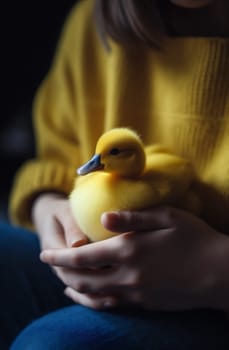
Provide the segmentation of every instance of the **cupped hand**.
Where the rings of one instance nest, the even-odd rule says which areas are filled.
[[[154,209],[135,212],[118,212],[102,214],[102,222],[105,227],[121,234],[103,241],[98,242],[72,249],[50,250],[43,251],[40,257],[43,261],[52,265],[62,267],[61,277],[67,286],[66,294],[76,302],[90,307],[99,309],[104,307],[122,305],[133,305],[148,309],[167,310],[179,310],[200,307],[214,307],[214,293],[217,277],[216,262],[225,243],[228,245],[228,237],[216,231],[198,218],[184,211],[169,207],[159,207]]]
[[[88,243],[88,239],[81,231],[71,213],[68,199],[62,195],[53,193],[45,193],[37,197],[32,208],[32,219],[40,240],[41,251],[48,249],[59,249],[59,250],[81,245]],[[59,277],[61,268],[53,267]]]

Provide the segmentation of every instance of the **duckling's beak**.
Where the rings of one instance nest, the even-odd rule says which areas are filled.
[[[90,159],[90,160],[79,168],[77,170],[77,174],[80,175],[85,175],[91,172],[98,170],[103,169],[103,164],[101,164],[101,159],[100,155],[96,154]]]

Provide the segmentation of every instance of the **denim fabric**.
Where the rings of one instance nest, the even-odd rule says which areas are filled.
[[[9,344],[14,340],[11,350],[79,350],[91,350],[95,349],[102,350],[122,349],[157,350],[190,350],[197,349],[220,350],[229,349],[229,322],[223,313],[209,310],[202,310],[183,312],[149,312],[132,309],[127,309],[111,311],[95,311],[79,305],[73,305],[63,294],[64,287],[48,267],[39,261],[39,245],[36,236],[23,230],[11,227],[0,223],[0,274],[1,278],[0,299],[1,306],[0,321],[0,350],[9,349]]]
[[[220,313],[212,312],[202,312],[164,313],[154,313],[130,311],[103,312],[94,311],[79,305],[75,305],[53,312],[42,318],[34,322],[22,332],[13,345],[11,350],[118,350],[192,350],[196,349],[219,350],[224,350],[229,349],[229,327],[226,321]]]
[[[9,349],[9,344],[22,329],[33,320],[53,310],[71,304],[63,294],[64,287],[52,272],[49,267],[39,261],[39,243],[36,235],[21,229],[12,227],[6,223],[0,222],[0,281],[1,285],[0,290],[0,350]]]

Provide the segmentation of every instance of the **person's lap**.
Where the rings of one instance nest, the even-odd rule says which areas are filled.
[[[9,349],[9,343],[18,335],[12,346],[12,350],[33,349],[59,350],[116,349],[121,348],[130,349],[187,350],[197,348],[215,349],[219,350],[229,348],[229,323],[222,312],[208,311],[172,312],[150,312],[126,309],[113,311],[95,311],[79,305],[73,305],[63,294],[64,287],[48,267],[39,261],[39,245],[36,236],[23,230],[16,229],[0,223],[0,276],[1,280],[0,297],[1,306],[0,323],[0,349]]]
[[[44,349],[49,350],[115,350],[119,349],[132,350],[191,350],[195,349],[224,350],[229,348],[229,342],[228,325],[226,321],[220,313],[199,311],[193,312],[174,313],[148,312],[126,310],[109,312],[97,311],[78,305],[73,305],[51,313],[34,322],[22,332],[13,345],[11,350],[23,350],[27,349],[36,350]]]
[[[9,343],[20,331],[23,328],[33,320],[45,314],[62,306],[70,305],[70,303],[63,293],[64,286],[52,272],[50,268],[39,261],[39,243],[36,235],[25,230],[10,226],[6,223],[0,222],[0,280],[1,284],[0,291],[0,350],[8,349]]]

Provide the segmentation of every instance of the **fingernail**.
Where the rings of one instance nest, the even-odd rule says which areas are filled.
[[[72,248],[81,246],[87,244],[88,242],[87,238],[83,238],[79,240],[74,240],[71,244],[71,246]]]
[[[107,225],[107,224],[112,226],[115,225],[120,218],[120,212],[116,211],[109,211],[111,212],[106,212],[102,214],[101,219],[102,224],[105,226]]]

